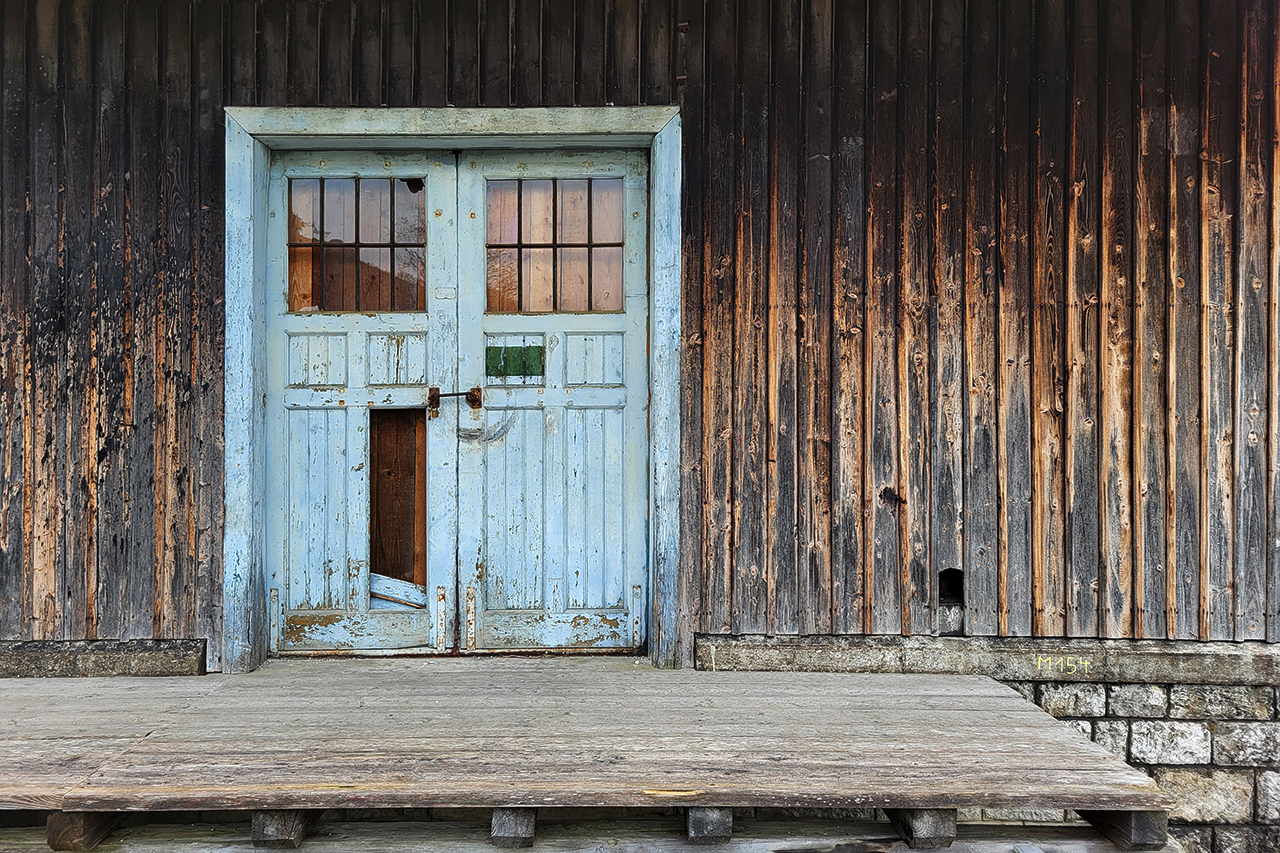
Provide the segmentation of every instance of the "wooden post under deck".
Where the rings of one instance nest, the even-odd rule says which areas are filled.
[[[278,848],[295,849],[301,845],[324,810],[304,809],[293,810],[258,810],[253,812],[252,821],[252,837],[254,846],[260,848]]]
[[[1168,842],[1168,813],[1164,811],[1106,811],[1078,810],[1079,815],[1123,851],[1150,851],[1162,849]]]
[[[494,808],[492,815],[490,841],[495,846],[505,848],[519,848],[532,846],[535,834],[537,813],[536,808]]]
[[[911,849],[933,849],[949,847],[955,839],[957,831],[957,811],[953,809],[885,809],[886,814],[894,828]]]
[[[50,848],[57,851],[86,851],[91,850],[111,833],[119,822],[123,815],[119,813],[109,812],[66,812],[58,811],[50,813],[47,822],[47,841]]]
[[[686,829],[688,841],[693,844],[707,844],[728,842],[732,836],[733,818],[733,808],[707,807],[688,807],[686,814]]]

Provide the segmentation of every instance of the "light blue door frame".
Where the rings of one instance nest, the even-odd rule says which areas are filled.
[[[656,665],[678,665],[688,661],[692,637],[679,615],[680,121],[675,107],[422,109],[228,108],[226,174],[225,529],[223,541],[223,659],[225,671],[249,671],[276,648],[337,648],[372,654],[402,641],[421,651],[519,647],[603,642],[596,629],[535,628],[575,609],[589,622],[620,621],[616,647],[629,648],[644,638]],[[635,152],[648,175],[648,193],[633,211],[646,237],[628,268],[647,268],[646,325],[635,326],[630,301],[620,329],[590,316],[570,328],[478,324],[476,338],[467,342],[455,326],[450,359],[436,351],[449,336],[434,327],[450,310],[429,303],[426,336],[438,382],[370,382],[390,341],[422,334],[395,317],[362,315],[311,323],[283,316],[274,300],[285,299],[280,230],[283,171],[273,177],[273,163],[287,163],[283,151],[327,151],[325,169],[343,152],[377,173],[424,151],[490,151],[546,151]],[[459,485],[466,470],[479,473],[486,489],[499,470],[492,432],[518,411],[526,432],[542,430],[542,501],[557,500],[558,465],[571,458],[569,420],[578,419],[582,459],[594,452],[619,463],[600,467],[599,490],[623,494],[623,511],[601,499],[580,504],[603,533],[621,524],[620,536],[599,535],[602,551],[615,548],[609,596],[575,593],[569,571],[587,537],[563,536],[563,549],[542,549],[540,586],[548,591],[537,607],[511,607],[519,598],[500,600],[481,584],[496,528],[484,528],[496,501],[439,493],[431,513],[442,547],[432,544],[429,588],[404,589],[368,574],[367,524],[350,523],[368,508],[368,475],[357,470],[367,451],[369,406],[420,407],[425,385],[468,387],[462,373],[481,371],[483,346],[540,336],[547,358],[541,415],[534,414],[529,388],[486,387],[494,412],[482,410],[484,429],[464,422],[429,439],[438,481],[452,459]],[[599,363],[596,382],[573,382],[579,357]],[[555,520],[544,511],[536,541],[560,541]],[[631,494],[643,494],[642,523],[627,520],[625,505]],[[617,357],[627,382],[598,382]],[[283,476],[290,456],[308,458],[306,473]],[[642,343],[642,380],[632,385],[634,349]],[[449,300],[450,283],[427,287],[429,299]],[[547,466],[548,434],[567,448]],[[306,542],[306,566],[293,571],[287,551],[298,553]],[[453,236],[455,278],[461,275],[463,241]],[[335,523],[311,527],[311,513],[318,505]],[[391,603],[389,612],[370,608],[370,589]],[[644,431],[636,435],[632,412],[647,413]],[[509,170],[514,162],[496,156],[486,167]],[[461,284],[457,285],[454,318],[464,316]],[[510,459],[529,457],[503,451],[503,474]],[[547,406],[554,390],[565,405]],[[454,228],[473,222],[455,215]]]

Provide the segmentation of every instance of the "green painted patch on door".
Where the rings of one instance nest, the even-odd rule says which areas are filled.
[[[525,346],[486,346],[486,375],[491,377],[544,376],[544,348],[540,345],[527,345]]]

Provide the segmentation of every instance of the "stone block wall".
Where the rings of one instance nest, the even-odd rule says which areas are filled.
[[[1150,774],[1177,803],[1171,814],[1172,831],[1189,853],[1280,853],[1280,728],[1275,687],[1190,684],[1030,682],[1006,681],[1009,685],[1053,715],[1070,723],[1096,742]]]

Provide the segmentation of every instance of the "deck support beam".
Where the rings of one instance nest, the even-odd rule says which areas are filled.
[[[505,848],[519,848],[532,846],[535,834],[537,813],[536,808],[494,808],[492,816],[490,841],[495,846]]]
[[[957,811],[953,809],[885,809],[886,814],[894,828],[906,844],[913,849],[933,849],[950,847],[957,835]]]
[[[733,823],[733,809],[721,807],[688,807],[686,815],[687,842],[694,844],[708,844],[728,842],[731,838]]]
[[[257,810],[252,813],[252,838],[254,846],[260,848],[279,848],[296,849],[304,841],[324,810],[315,809],[295,809],[291,810]]]
[[[1168,813],[1164,811],[1107,811],[1079,810],[1078,814],[1119,848],[1126,851],[1161,851],[1168,843]]]
[[[57,851],[86,851],[91,850],[109,835],[123,817],[122,813],[112,812],[67,812],[60,811],[50,813],[47,820],[47,843],[50,848]]]

